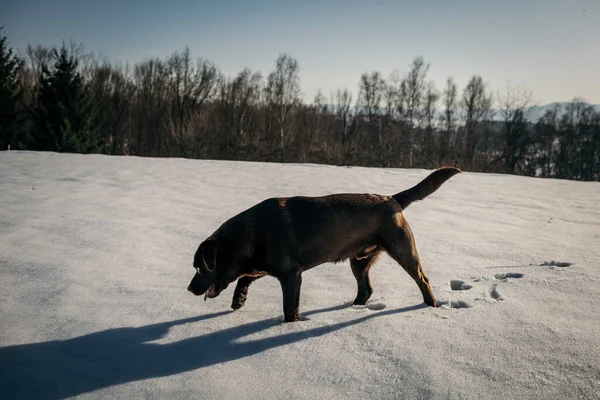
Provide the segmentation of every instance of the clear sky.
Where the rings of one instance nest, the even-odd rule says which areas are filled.
[[[164,57],[189,45],[194,57],[204,57],[215,63],[226,74],[235,75],[245,67],[267,74],[273,69],[278,53],[286,52],[299,61],[302,90],[307,101],[311,101],[319,88],[327,96],[337,88],[348,88],[355,92],[360,75],[364,72],[378,70],[387,78],[395,68],[405,73],[414,56],[422,55],[431,65],[429,76],[441,90],[447,77],[452,75],[461,88],[472,74],[480,74],[494,92],[506,88],[507,83],[534,91],[535,98],[540,104],[571,99],[578,95],[593,103],[600,103],[600,0],[435,0],[393,1],[275,0],[253,1],[216,0],[212,1],[40,0],[0,0],[0,24],[11,45],[18,49],[33,44],[60,45],[63,39],[83,42],[88,50],[120,62],[134,62],[150,57]]]

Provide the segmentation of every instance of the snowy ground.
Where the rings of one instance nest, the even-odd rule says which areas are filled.
[[[424,307],[417,285],[387,256],[380,259],[371,274],[375,293],[367,307],[354,308],[347,305],[355,296],[355,282],[347,263],[317,267],[304,275],[301,300],[302,322],[281,324],[282,307],[279,283],[268,277],[253,284],[245,308],[230,313],[232,286],[214,300],[205,302],[185,290],[193,274],[191,263],[196,246],[226,219],[266,197],[354,192],[394,193],[419,182],[429,171],[118,157],[0,152],[0,399],[53,399],[77,396],[85,398],[311,399],[484,398],[600,398],[600,184],[469,173],[458,174],[427,200],[411,205],[405,214],[413,229],[423,264],[438,300],[447,304],[437,309]]]

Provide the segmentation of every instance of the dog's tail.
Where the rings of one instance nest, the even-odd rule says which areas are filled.
[[[401,206],[404,209],[413,202],[421,200],[435,192],[442,184],[456,174],[461,173],[460,169],[453,167],[441,167],[433,172],[417,185],[411,188],[396,194],[392,196]]]

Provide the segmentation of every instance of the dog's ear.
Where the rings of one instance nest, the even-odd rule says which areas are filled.
[[[215,270],[217,263],[217,254],[218,246],[216,240],[207,240],[201,245],[202,257],[203,266],[205,267],[207,271],[211,272]]]

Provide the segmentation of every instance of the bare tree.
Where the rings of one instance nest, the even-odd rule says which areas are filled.
[[[366,73],[362,74],[359,83],[359,92],[357,105],[367,117],[369,122],[374,122],[374,117],[380,114],[381,104],[385,91],[385,82],[379,72],[375,71],[370,74]]]
[[[261,99],[262,77],[261,73],[253,73],[249,69],[245,69],[233,79],[225,79],[221,80],[216,100],[216,119],[214,131],[219,132],[219,136],[215,141],[219,143],[219,152],[229,158],[233,158],[235,152],[241,157],[255,158],[258,150],[260,138],[260,127],[258,113]]]
[[[154,156],[161,155],[161,150],[165,149],[164,143],[166,139],[164,127],[168,117],[168,94],[167,90],[168,78],[168,71],[166,65],[159,59],[150,59],[135,65],[133,73],[133,81],[136,87],[135,110],[134,120],[136,133],[134,143],[131,150],[133,155]]]
[[[34,102],[38,92],[40,79],[43,68],[49,66],[52,60],[53,55],[52,48],[45,47],[41,45],[33,46],[29,43],[21,57],[25,63],[21,76],[21,86],[24,91],[24,102],[26,107],[30,109]]]
[[[583,180],[588,180],[599,179],[594,177],[594,170],[598,164],[597,157],[599,149],[598,145],[600,141],[598,137],[598,113],[582,98],[576,96],[565,108],[565,112],[560,121],[561,136],[559,140],[559,148],[557,172],[560,177]]]
[[[171,140],[178,147],[177,155],[188,157],[192,155],[200,128],[197,124],[198,120],[197,116],[201,111],[203,104],[215,94],[217,82],[220,77],[213,64],[203,59],[199,59],[195,66],[187,46],[182,53],[175,53],[167,60],[168,90],[171,107],[171,116],[167,123],[171,134],[166,144],[170,145]]]
[[[528,123],[532,118],[532,99],[533,93],[508,84],[505,93],[498,93],[497,98],[499,109],[499,113],[503,123],[502,137],[503,141],[503,149],[500,159],[503,163],[505,172],[510,173],[516,173],[518,167],[524,172],[523,163],[526,157],[528,148],[532,141],[528,131]]]
[[[115,67],[107,62],[100,64],[90,71],[90,76],[88,87],[96,107],[96,128],[99,136],[104,137],[107,144],[107,151],[111,154],[129,154],[128,147],[132,142],[130,120],[132,103],[135,92],[135,87],[131,81],[128,68]]]
[[[34,46],[30,44],[28,44],[25,50],[25,56],[22,57],[27,61],[27,65],[37,76],[41,75],[43,66],[47,65],[51,62],[52,58],[52,49],[39,45]]]
[[[281,160],[283,158],[283,151],[285,146],[291,138],[287,137],[291,134],[292,115],[294,110],[300,102],[299,73],[298,61],[286,54],[282,54],[277,58],[276,65],[276,70],[270,73],[267,79],[267,85],[265,91],[266,101],[270,111],[270,120],[274,120],[277,124],[279,135],[279,147]],[[268,135],[273,133],[272,126],[272,122],[269,122]]]
[[[304,126],[299,129],[296,135],[295,143],[296,147],[295,151],[301,162],[307,162],[311,156],[316,157],[322,162],[327,161],[332,159],[332,150],[329,144],[329,136],[326,134],[329,109],[326,99],[320,89],[315,96],[311,105],[307,107],[302,107],[302,113],[304,117]]]
[[[443,107],[444,105],[442,130],[439,134],[438,149],[438,159],[442,164],[446,164],[448,160],[453,159],[456,164],[456,153],[452,154],[452,148],[455,148],[456,144],[454,143],[457,123],[457,95],[458,93],[457,86],[452,77],[449,77],[446,82],[446,86],[443,93]]]
[[[414,161],[413,156],[415,128],[418,122],[426,90],[426,78],[430,65],[426,63],[423,57],[419,56],[414,59],[410,66],[409,72],[405,76],[400,85],[398,92],[398,107],[400,114],[405,126],[401,139],[400,146],[400,158],[403,165],[409,168],[413,167]],[[408,157],[405,156],[408,152]]]
[[[352,94],[346,89],[341,90],[339,88],[333,96],[332,94],[332,112],[339,124],[339,127],[337,133],[337,138],[338,136],[343,146],[348,142],[351,136],[352,132],[350,128],[352,116],[351,108],[352,102]]]
[[[596,109],[596,110],[592,112],[591,117],[590,131],[591,137],[590,143],[593,147],[593,155],[591,161],[591,179],[595,179],[596,181],[600,181],[600,110]]]
[[[386,105],[386,114],[390,116],[392,120],[400,120],[405,117],[406,101],[406,82],[404,78],[400,76],[400,71],[396,68],[390,75],[386,85],[385,99]]]
[[[535,125],[534,134],[536,144],[537,160],[537,166],[542,177],[551,177],[556,176],[556,154],[559,144],[558,140],[559,122],[559,116],[563,108],[559,105],[556,106],[546,111],[538,120]]]
[[[484,123],[489,120],[492,102],[492,96],[487,91],[486,86],[481,76],[475,75],[468,82],[463,92],[462,101],[461,105],[464,110],[465,125],[461,137],[463,144],[463,156],[466,167],[472,170],[475,168],[476,160],[477,150],[481,143],[484,136]]]
[[[356,135],[358,124],[358,119],[352,107],[353,101],[351,92],[346,88],[342,90],[338,89],[331,97],[331,109],[334,119],[332,126],[334,130],[333,138],[337,152],[336,163],[341,164],[345,164],[350,163],[353,156],[353,144]]]
[[[421,164],[429,168],[434,166],[438,163],[435,159],[436,154],[435,137],[435,119],[437,108],[437,103],[439,99],[439,94],[435,88],[434,82],[430,81],[427,85],[423,100],[423,109],[421,115],[422,134],[421,147]]]
[[[422,105],[427,88],[427,84],[425,80],[431,64],[425,63],[425,62],[423,57],[419,56],[414,59],[411,65],[411,67],[405,78],[406,102],[406,118],[411,127],[414,127],[419,117],[418,113]]]

